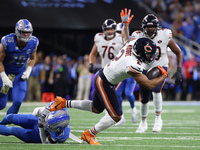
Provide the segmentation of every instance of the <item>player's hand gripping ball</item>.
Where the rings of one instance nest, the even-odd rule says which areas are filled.
[[[150,69],[149,69],[146,75],[148,78],[150,80],[158,77],[162,74],[159,68],[158,67],[154,67]]]

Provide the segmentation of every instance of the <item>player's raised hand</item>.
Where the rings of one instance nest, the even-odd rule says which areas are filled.
[[[168,76],[168,74],[165,70],[165,69],[158,65],[157,68],[158,66],[158,68],[161,72],[161,74],[166,76],[167,78]]]
[[[122,9],[120,14],[122,22],[122,23],[126,23],[130,24],[131,21],[134,16],[135,15],[131,15],[130,17],[131,9],[128,10],[128,12],[127,12],[127,8],[123,9],[125,10]]]
[[[66,100],[66,99],[59,96],[56,96],[56,97],[53,103],[51,103],[53,104],[49,106],[49,111],[54,111],[67,107],[65,106]]]

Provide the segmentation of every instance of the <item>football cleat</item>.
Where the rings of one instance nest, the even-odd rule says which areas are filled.
[[[163,119],[159,118],[160,119],[156,118],[155,121],[152,131],[155,132],[161,132],[162,126],[162,120]]]
[[[136,129],[136,133],[144,133],[148,128],[147,123],[148,122],[144,121],[145,122],[141,121],[139,126],[137,130]]]
[[[54,111],[65,108],[66,106],[65,107],[66,101],[66,99],[59,96],[56,96],[56,97],[53,103],[52,102],[52,106],[51,104],[50,107],[49,111]]]
[[[132,122],[135,123],[138,121],[138,116],[136,107],[134,107],[131,111],[132,118]]]
[[[115,124],[115,126],[119,126],[123,125],[126,121],[124,115],[122,114],[121,120]]]
[[[84,133],[82,133],[81,138],[82,140],[87,142],[88,144],[93,145],[102,145],[99,143],[98,142],[96,139],[96,135],[89,134],[91,133],[87,130],[84,130]]]

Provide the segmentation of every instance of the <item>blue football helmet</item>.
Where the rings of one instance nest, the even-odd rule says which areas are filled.
[[[154,15],[153,14],[149,14],[145,16],[142,21],[142,30],[146,36],[152,38],[157,35],[157,31],[160,27],[158,18]],[[157,28],[155,30],[145,29],[145,27],[153,27]]]
[[[56,110],[58,111],[54,111],[48,114],[45,118],[45,128],[50,132],[61,132],[65,129],[64,128],[68,126],[70,119],[68,112],[64,110]]]
[[[18,38],[22,41],[24,42],[28,42],[29,41],[31,37],[33,32],[33,28],[31,23],[26,19],[20,19],[16,24],[15,29],[15,33]],[[29,36],[23,35],[23,32],[27,32],[31,34],[27,35]]]
[[[119,22],[121,23],[118,23],[116,27],[116,31],[117,33],[121,33],[122,32],[123,24],[124,23]]]
[[[147,63],[147,64],[152,62],[152,60],[153,62],[155,58],[156,46],[155,42],[154,42],[148,38],[140,38],[138,39],[137,39],[133,46],[133,53],[137,58],[138,59],[142,62]]]

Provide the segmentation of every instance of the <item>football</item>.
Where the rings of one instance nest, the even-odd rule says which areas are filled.
[[[161,75],[161,71],[157,68],[159,67],[154,67],[150,69],[149,69],[146,75],[147,76],[149,80],[159,77]]]

